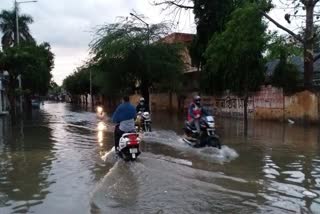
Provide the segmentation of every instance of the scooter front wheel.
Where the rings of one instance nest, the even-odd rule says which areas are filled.
[[[210,137],[208,140],[207,145],[211,147],[215,147],[219,149],[221,149],[221,143],[219,138],[217,137]]]

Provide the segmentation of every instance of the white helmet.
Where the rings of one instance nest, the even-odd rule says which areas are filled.
[[[145,102],[145,100],[142,96],[139,101],[141,102]]]
[[[195,104],[199,106],[201,102],[201,97],[197,95],[198,96],[194,96],[193,100]]]
[[[197,95],[196,96],[195,95],[193,99],[196,103],[196,101],[200,101],[201,99],[201,97]]]

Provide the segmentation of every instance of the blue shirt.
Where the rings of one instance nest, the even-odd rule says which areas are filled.
[[[135,107],[128,102],[126,102],[124,103],[119,105],[114,113],[112,117],[112,121],[115,123],[121,123],[121,122],[133,119],[137,118],[136,117],[136,111]]]

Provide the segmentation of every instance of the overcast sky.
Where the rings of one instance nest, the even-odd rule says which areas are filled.
[[[111,23],[115,21],[118,16],[128,16],[134,9],[137,13],[146,15],[148,23],[155,23],[166,20],[166,21],[174,19],[166,13],[161,11],[161,9],[150,4],[151,0],[38,0],[37,3],[20,4],[20,9],[21,13],[26,13],[33,16],[35,22],[31,26],[31,32],[39,44],[45,41],[50,43],[55,56],[55,67],[52,73],[55,81],[60,85],[63,79],[87,59],[88,49],[88,45],[93,37],[93,29],[99,25],[106,23]],[[180,23],[173,28],[172,31],[191,33],[195,33],[195,28],[192,13],[186,13],[181,16]],[[0,10],[13,8],[13,0],[0,0]],[[276,11],[271,13],[277,20],[283,20],[283,13],[277,13]]]

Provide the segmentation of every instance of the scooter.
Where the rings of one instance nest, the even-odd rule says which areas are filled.
[[[118,154],[118,155],[126,161],[132,161],[136,160],[139,155],[141,154],[139,144],[140,146],[141,140],[139,137],[139,134],[135,133],[124,133],[120,139],[119,143]]]
[[[204,146],[215,147],[221,150],[221,144],[219,136],[216,133],[215,125],[215,121],[213,116],[204,116],[206,117],[199,118],[200,130],[200,134],[197,130],[196,127],[188,122],[185,123],[185,125],[184,129],[185,135],[183,139],[186,143],[193,147],[197,148],[206,147]]]
[[[100,106],[99,105],[96,109],[96,114],[98,118],[98,119],[103,120],[105,116],[105,114],[102,107]]]
[[[138,115],[140,122],[137,122],[141,124],[137,124],[136,127],[137,132],[139,132],[141,128],[143,132],[151,132],[152,130],[151,125],[152,121],[151,120],[151,116],[149,112],[138,112]]]

